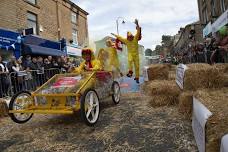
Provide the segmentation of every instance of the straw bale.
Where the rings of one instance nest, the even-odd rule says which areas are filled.
[[[169,105],[173,105],[177,103],[178,101],[178,97],[180,93],[181,92],[179,88],[176,84],[175,81],[161,80],[157,80],[150,82],[146,84],[145,83],[144,89],[144,93],[152,98],[150,102],[153,107],[157,107]]]
[[[152,107],[160,107],[165,106],[176,105],[178,102],[178,98],[175,96],[169,95],[163,94],[165,95],[155,95],[151,96],[150,103]]]
[[[184,115],[187,119],[191,119],[192,115],[193,103],[193,92],[191,91],[185,91],[183,92],[182,92],[178,98],[179,102],[178,109],[179,112]]]
[[[217,64],[212,65],[221,71],[225,73],[228,73],[228,63],[219,63]]]
[[[8,115],[8,110],[7,105],[5,101],[6,100],[4,100],[0,98],[0,117],[3,117]]]
[[[195,91],[199,89],[210,88],[221,88],[224,84],[224,77],[222,72],[217,68],[208,64],[191,64],[187,65],[188,68],[185,73],[184,82],[184,90],[193,90]]]
[[[148,89],[147,91],[148,95],[164,95],[177,96],[179,95],[181,91],[177,85],[175,81],[161,80],[157,80],[153,81],[147,84],[147,89]]]
[[[224,87],[228,87],[228,74],[224,74]]]
[[[176,71],[169,71],[168,81],[169,80],[175,80],[176,78]]]
[[[223,89],[215,90],[198,90],[194,96],[211,111],[213,115],[211,116],[207,122],[206,127],[206,137],[207,141],[206,146],[206,151],[208,152],[212,152],[219,151],[220,142],[222,137],[226,134],[228,134],[228,88],[221,88]]]
[[[168,78],[170,68],[169,65],[165,64],[153,64],[149,66],[148,71],[148,77],[149,81],[154,80],[167,80]]]

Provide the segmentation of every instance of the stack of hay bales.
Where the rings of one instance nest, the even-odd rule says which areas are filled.
[[[178,111],[184,115],[187,119],[191,119],[192,115],[193,99],[193,91],[185,91],[181,93],[178,98],[179,103],[178,107]]]
[[[176,85],[175,81],[161,80],[154,80],[156,81],[152,81],[146,84],[146,90],[144,91],[146,95],[150,96],[151,98],[150,103],[152,106],[153,107],[157,107],[164,106],[173,105],[177,104],[178,100],[178,97],[181,91],[177,85]]]
[[[0,98],[0,118],[3,117],[7,116],[8,114],[8,108],[6,103],[5,100],[4,100]]]
[[[228,134],[228,88],[221,88],[223,89],[211,90],[213,89],[202,90],[198,90],[194,95],[202,104],[208,108],[208,110],[212,112],[212,116],[210,117],[209,118],[206,124],[206,137],[207,141],[206,146],[206,151],[209,152],[214,152],[219,151],[220,143],[221,139],[224,135]]]
[[[152,64],[152,66],[151,64],[147,70],[148,73],[148,77],[149,81],[156,80],[167,80],[169,75],[169,71],[171,67],[169,64]]]
[[[186,90],[195,91],[199,89],[210,88],[218,88],[223,87],[224,83],[224,76],[220,69],[217,68],[208,64],[191,64],[187,65],[188,69],[186,70],[184,80],[184,90]]]
[[[228,63],[223,63],[225,64],[215,64],[214,66],[218,69],[223,73],[224,73],[224,87],[228,87]]]
[[[179,104],[178,108],[180,113],[181,113],[188,118],[191,118],[192,110],[192,103],[193,95],[194,91],[201,89],[211,88],[210,89],[216,88],[220,88],[224,86],[225,79],[224,76],[223,70],[220,70],[223,68],[219,68],[215,66],[212,66],[208,64],[191,64],[187,65],[188,68],[185,73],[184,82],[184,88],[179,98]]]

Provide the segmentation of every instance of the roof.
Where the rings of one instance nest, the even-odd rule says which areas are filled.
[[[73,2],[70,0],[63,0],[65,1],[74,7],[78,9],[86,15],[89,15],[89,13],[83,9],[81,8]]]

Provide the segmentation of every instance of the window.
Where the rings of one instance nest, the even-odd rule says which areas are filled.
[[[208,13],[206,8],[205,7],[202,11],[203,19],[204,23],[207,24],[209,19],[208,18]]]
[[[212,15],[211,13],[212,17],[216,16],[216,5],[215,0],[211,0],[212,11],[211,9],[212,13],[211,11]]]
[[[72,23],[75,23],[76,25],[77,21],[77,14],[73,12],[72,13],[71,19]]]
[[[220,3],[221,11],[224,12],[226,11],[225,2],[224,0],[220,0]]]
[[[72,34],[73,44],[79,45],[78,44],[78,36],[77,38],[78,34],[77,36],[77,30],[73,29]]]
[[[37,1],[35,0],[26,0],[30,3],[36,5],[37,3]]]
[[[28,12],[27,15],[27,28],[33,28],[34,34],[37,34],[37,15],[30,12]]]
[[[206,17],[205,15],[206,19],[206,23],[208,23],[208,19],[209,21],[208,16],[208,12],[206,8],[205,13]]]

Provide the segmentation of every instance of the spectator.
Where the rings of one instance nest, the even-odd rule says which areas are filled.
[[[29,69],[32,70],[38,70],[39,68],[38,69],[37,59],[38,58],[34,57],[33,56],[32,61],[29,65]]]
[[[23,85],[24,77],[26,74],[23,67],[22,66],[22,58],[20,58],[16,61],[15,61],[12,67],[12,69],[15,74],[14,76],[15,76],[13,81],[14,91],[15,93],[22,90],[23,89]]]
[[[9,62],[7,63],[7,67],[9,71],[9,73],[13,72],[15,71],[11,68],[14,66],[15,66],[16,62],[16,57],[12,55],[10,58]]]
[[[197,53],[196,51],[197,55],[197,63],[205,63],[205,58],[204,45],[202,43],[198,43],[200,44],[197,44],[196,49]]]
[[[51,69],[52,67],[50,60],[47,59],[49,58],[45,58],[44,61],[44,69]]]
[[[4,63],[3,62],[1,54],[0,56],[0,83],[3,85],[0,85],[0,98],[1,98],[6,95],[7,95],[8,87],[9,89],[10,82],[8,78],[8,69]]]
[[[50,68],[54,68],[53,61],[54,63],[54,61],[52,56],[48,56],[48,60],[50,64],[50,66],[49,64]]]
[[[32,61],[31,60],[31,56],[29,55],[27,55],[25,60],[24,60],[22,65],[26,70],[28,68]]]
[[[37,65],[38,67],[39,73],[43,73],[44,69],[44,67],[43,58],[39,56],[37,61]]]

